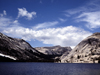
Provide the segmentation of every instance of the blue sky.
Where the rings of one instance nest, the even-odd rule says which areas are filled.
[[[98,32],[100,32],[100,0],[0,0],[0,32],[15,38],[21,38],[29,42],[33,47],[50,46],[58,45],[65,46],[71,46],[72,48],[74,47],[81,41],[85,38],[93,33]]]

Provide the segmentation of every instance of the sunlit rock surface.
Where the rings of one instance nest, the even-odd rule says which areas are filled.
[[[67,56],[66,54],[66,57],[62,59],[61,60],[62,63],[100,63],[100,33],[94,33],[94,34],[88,37],[79,43]]]

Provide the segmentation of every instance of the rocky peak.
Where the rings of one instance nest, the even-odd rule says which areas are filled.
[[[99,35],[100,37],[100,33],[98,32],[95,33],[94,32],[92,36],[98,36]]]
[[[59,45],[55,45],[57,46],[53,46],[56,47],[62,47]]]

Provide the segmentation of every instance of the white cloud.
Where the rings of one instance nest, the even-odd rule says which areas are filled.
[[[72,26],[68,26],[60,28],[59,27],[57,28],[50,28],[48,27],[54,26],[60,23],[57,21],[50,22],[46,22],[39,24],[38,24],[32,28],[28,28],[22,27],[20,23],[19,24],[18,20],[13,20],[13,19],[2,16],[1,18],[0,16],[0,32],[6,33],[7,35],[18,38],[22,38],[29,41],[32,40],[36,40],[41,41],[45,44],[59,45],[64,46],[69,46],[73,47],[77,45],[80,41],[90,35],[91,35],[91,32],[86,31],[80,28]]]
[[[9,18],[1,17],[0,18],[0,27],[3,26],[8,26],[10,23],[10,19]]]
[[[4,15],[8,15],[7,14],[5,10],[3,11]]]
[[[70,17],[70,15],[68,14],[63,14],[67,17]]]
[[[100,11],[95,11],[97,12],[89,12],[85,13],[85,12],[80,15],[77,17],[79,22],[82,21],[88,22],[87,23],[86,25],[87,27],[93,29],[91,28],[96,28],[100,27]]]
[[[0,14],[1,17],[3,17],[3,14]]]
[[[4,10],[2,14],[0,12],[0,16],[3,17],[5,15],[7,15],[6,11]]]
[[[35,30],[27,28],[22,27],[18,27],[12,28],[14,27],[5,30],[4,32],[7,33],[12,34],[16,36],[16,35],[26,40],[33,40],[31,39],[35,40],[34,39],[41,41],[45,44],[51,44],[55,45],[68,46],[74,47],[75,46],[82,40],[88,36],[92,34],[91,33],[82,29],[76,27],[70,26],[66,26],[68,27],[58,28],[51,28],[39,30]]]
[[[2,20],[4,21],[0,21],[0,23],[3,24],[2,26],[1,24],[0,28],[0,31],[7,34],[8,35],[19,38],[22,38],[29,41],[32,40],[36,40],[41,41],[45,44],[59,45],[64,46],[69,46],[73,47],[77,45],[79,42],[88,36],[92,34],[91,33],[80,28],[72,26],[68,26],[60,28],[59,27],[57,28],[48,28],[44,29],[36,30],[29,28],[21,27],[19,22],[16,20],[15,21],[7,18],[6,18],[4,19]],[[4,25],[2,22],[3,22],[5,21],[5,23],[9,24],[4,26],[3,25]],[[6,22],[10,21],[9,22],[9,23]],[[56,22],[55,23],[56,25]]]
[[[34,12],[29,12],[25,9],[27,8],[18,8],[19,12],[18,13],[18,17],[17,18],[21,17],[25,17],[29,20],[30,20],[36,16],[36,12],[32,11]]]
[[[99,28],[100,26],[100,3],[99,5],[100,1],[100,0],[94,0],[96,1],[92,1],[86,2],[88,3],[83,5],[85,6],[81,6],[74,9],[66,10],[65,13],[66,13],[65,16],[67,15],[71,15],[70,16],[74,21],[75,22],[83,22],[87,24],[85,26],[90,29]]]
[[[65,22],[67,20],[65,19],[60,18],[59,19],[61,22]]]
[[[18,20],[16,20],[12,23],[18,23]]]
[[[100,0],[96,0],[92,1],[88,1],[86,5],[85,3],[83,6],[78,7],[74,9],[70,9],[65,11],[66,13],[66,15],[71,15],[69,16],[74,15],[78,15],[84,12],[91,12],[100,10],[100,3],[99,5],[100,1]]]
[[[79,7],[79,8],[68,10],[65,11],[66,13],[65,17],[67,15],[71,15],[79,13],[85,10],[85,8],[83,7]]]
[[[51,22],[46,22],[38,24],[33,27],[33,29],[37,29],[46,28],[57,25],[59,22],[58,21],[55,21]]]
[[[0,32],[4,31],[5,30],[11,29],[12,28],[13,29],[17,27],[20,27],[20,23],[16,20],[12,20],[11,18],[1,17],[0,18]]]

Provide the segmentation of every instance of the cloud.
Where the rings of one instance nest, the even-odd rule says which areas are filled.
[[[12,23],[18,23],[18,20],[16,20]]]
[[[82,40],[88,36],[92,34],[91,33],[82,29],[76,27],[70,26],[66,26],[68,27],[58,28],[51,28],[39,30],[35,30],[27,28],[22,27],[12,28],[8,29],[4,31],[5,33],[14,34],[15,36],[15,34],[22,38],[26,40],[33,40],[31,39],[35,40],[33,39],[40,41],[41,41],[45,44],[51,44],[55,45],[68,46],[74,47],[75,46]]]
[[[60,18],[59,19],[61,22],[65,22],[67,20],[65,19]]]
[[[8,30],[12,28],[13,30],[15,28],[16,30],[16,27],[20,27],[20,22],[19,24],[18,20],[13,20],[10,18],[8,18],[4,16],[2,17],[0,17],[0,32],[5,31],[3,30]]]
[[[3,15],[4,14],[0,14],[1,18]]]
[[[11,19],[3,17],[0,17],[0,27],[2,27],[10,25],[10,24],[11,20],[10,22]]]
[[[78,7],[74,9],[65,10],[66,15],[70,16],[69,15],[71,16],[72,15],[78,15],[84,12],[91,12],[100,10],[99,7],[100,9],[100,3],[99,5],[100,1],[98,0],[94,0],[96,1],[89,1],[85,4],[82,6]]]
[[[69,15],[67,16],[79,13],[85,10],[84,9],[83,7],[79,7],[79,8],[68,10],[64,11],[66,12],[66,15]]]
[[[70,26],[65,26],[67,27],[57,28],[50,28],[37,31],[36,30],[37,35],[35,37],[39,38],[37,39],[44,42],[42,43],[49,44],[57,45],[66,46],[76,46],[81,40],[85,38],[89,35],[91,34],[91,33],[76,27]]]
[[[17,18],[21,17],[25,17],[29,20],[30,20],[36,16],[36,12],[34,12],[34,11],[29,13],[26,9],[27,8],[18,8],[19,13],[18,11],[18,17]]]
[[[4,10],[2,14],[0,12],[0,16],[3,17],[5,15],[7,15],[6,11]]]
[[[74,22],[81,22],[79,23],[84,22],[85,24],[83,25],[90,29],[95,29],[100,27],[100,3],[99,5],[100,1],[98,0],[94,0],[96,1],[92,1],[86,2],[88,3],[83,5],[85,6],[81,6],[74,9],[66,10],[65,13],[66,13],[65,16],[67,15],[71,17],[72,18]]]
[[[7,14],[5,10],[3,11],[4,15],[8,15]]]
[[[70,15],[68,14],[63,14],[67,17],[70,17]]]
[[[87,24],[86,25],[87,27],[92,29],[95,28],[99,28],[100,26],[100,11],[95,11],[97,12],[86,12],[85,14],[85,12],[80,15],[77,17],[79,22],[82,21],[86,22]]]
[[[16,20],[13,20],[9,18],[1,17],[0,18],[0,19],[4,19],[0,21],[0,31],[10,36],[18,38],[22,38],[29,41],[34,40],[42,41],[44,44],[50,44],[54,45],[69,46],[73,47],[75,46],[82,40],[88,36],[91,35],[91,32],[86,31],[80,28],[72,26],[68,26],[60,28],[59,27],[57,28],[47,28],[43,29],[35,30],[32,28],[28,28],[22,27],[20,23]],[[54,25],[58,23],[59,22],[54,21],[56,22],[50,23],[52,22],[48,22],[51,24],[49,25]],[[5,24],[2,23],[6,22],[5,23]],[[47,22],[43,23],[46,24],[46,23]]]
[[[33,27],[33,29],[37,29],[46,28],[57,25],[59,22],[58,21],[55,21],[51,22],[46,22],[38,24]]]

